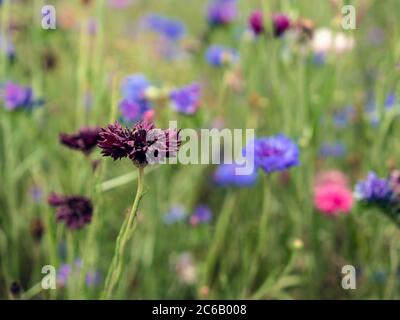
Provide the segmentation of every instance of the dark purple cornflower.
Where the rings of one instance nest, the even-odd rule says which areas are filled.
[[[98,142],[100,138],[100,128],[92,128],[86,127],[81,129],[80,129],[78,133],[72,134],[61,133],[59,136],[59,139],[62,144],[72,149],[82,151],[86,156],[96,147]]]
[[[262,11],[258,10],[251,12],[249,19],[249,25],[251,29],[255,35],[259,35],[264,32],[264,28],[263,15]]]
[[[299,164],[299,147],[292,140],[282,134],[279,134],[275,136],[255,139],[246,146],[243,151],[243,155],[247,157],[248,161],[254,161],[254,165],[263,169],[267,173],[278,171],[282,171]],[[250,159],[253,157],[254,155],[254,159]]]
[[[191,217],[190,218],[190,222],[192,225],[196,225],[200,224],[207,223],[212,220],[212,213],[209,207],[205,205],[200,205],[195,208],[193,213]]]
[[[101,129],[100,136],[100,140],[98,145],[102,150],[102,154],[105,156],[111,156],[115,160],[127,157],[134,148],[134,143],[131,131],[127,128],[123,128],[117,121],[115,124],[111,124],[106,127]]]
[[[283,35],[290,27],[290,20],[288,16],[281,14],[275,14],[272,16],[273,26],[273,32],[275,37],[279,37]]]
[[[175,110],[181,113],[188,114],[194,114],[197,110],[199,106],[200,102],[201,89],[199,83],[195,83],[188,85],[181,88],[175,89],[170,93],[170,98],[172,106]]]
[[[32,237],[33,238],[35,242],[39,243],[41,240],[45,230],[44,224],[40,218],[36,218],[30,221],[30,229]]]
[[[379,178],[375,172],[369,172],[369,173],[366,179],[358,182],[355,187],[354,197],[360,201],[363,201],[367,203],[385,203],[389,202],[391,198],[393,193],[388,180],[383,178]]]
[[[57,221],[64,221],[66,225],[69,229],[79,229],[83,227],[87,224],[91,222],[93,208],[91,200],[85,197],[76,195],[68,196],[64,196],[54,193],[52,193],[48,198],[48,203],[52,206],[56,208],[56,217]]]
[[[253,172],[248,175],[238,175],[236,171],[237,167],[241,167],[237,164],[233,163],[231,164],[223,164],[219,165],[215,172],[214,171],[213,179],[216,184],[220,186],[250,187],[256,183],[258,176],[258,171],[254,168]]]
[[[23,291],[23,289],[20,283],[16,281],[13,281],[10,286],[9,289],[10,293],[13,298],[18,299]]]
[[[221,26],[228,25],[236,19],[237,13],[237,0],[211,0],[207,8],[207,17],[208,23],[212,26]]]
[[[179,136],[179,130],[171,129],[164,130],[156,129],[152,122],[142,121],[133,127],[133,129],[124,128],[117,122],[101,129],[100,136],[101,138],[98,145],[102,150],[102,155],[111,157],[115,160],[127,157],[138,167],[143,167],[150,163],[158,163],[166,158],[173,157],[176,153],[181,143]]]

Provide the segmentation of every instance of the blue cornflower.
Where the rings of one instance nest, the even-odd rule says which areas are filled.
[[[151,110],[151,105],[149,101],[145,100],[130,101],[130,100],[125,99],[120,102],[119,106],[123,119],[124,120],[129,123],[134,123],[139,121],[143,119],[146,113],[147,112]]]
[[[316,53],[314,54],[312,59],[313,63],[317,65],[321,65],[325,64],[326,59],[326,55],[324,53],[320,52],[321,53]]]
[[[19,84],[11,82],[7,82],[4,86],[1,91],[2,91],[2,96],[4,103],[5,108],[9,110],[14,110],[21,109],[30,110],[35,107],[43,104],[43,100],[35,100],[33,94],[32,88],[19,85]]]
[[[385,102],[384,104],[385,108],[389,109],[396,105],[397,101],[396,102],[396,97],[395,93],[389,93],[386,97]]]
[[[205,56],[206,61],[211,65],[217,67],[224,66],[222,65],[229,64],[234,64],[239,61],[239,56],[238,52],[234,49],[218,45],[211,45],[207,50]]]
[[[72,271],[72,269],[70,265],[68,264],[62,264],[59,268],[57,272],[57,281],[58,285],[63,286],[61,287],[65,286]]]
[[[226,25],[232,22],[236,19],[237,13],[237,0],[211,0],[207,8],[207,17],[208,23],[212,26],[219,26]]]
[[[57,273],[57,284],[62,287],[66,286],[71,276],[78,276],[82,269],[83,264],[82,260],[78,258],[72,265],[68,264],[63,264],[58,268]],[[91,287],[95,286],[99,283],[101,279],[101,275],[98,271],[94,270],[88,270],[85,276],[85,282],[87,287]]]
[[[210,209],[210,208],[205,205],[200,205],[195,208],[193,213],[191,217],[190,218],[190,222],[192,225],[196,225],[205,223],[209,222],[212,218],[212,213]]]
[[[299,149],[297,144],[283,134],[279,134],[274,136],[256,139],[252,140],[243,150],[243,155],[247,157],[248,161],[254,161],[254,165],[263,169],[267,173],[278,171],[282,171],[299,164]],[[250,159],[254,156],[254,159]]]
[[[213,179],[216,184],[222,186],[227,186],[246,187],[254,185],[256,182],[258,177],[258,173],[255,167],[251,174],[247,175],[237,175],[236,170],[240,165],[233,163],[231,164],[222,164],[218,166],[214,173]]]
[[[144,18],[143,22],[144,26],[152,31],[160,34],[171,40],[178,40],[182,38],[186,32],[185,27],[183,23],[177,20],[155,14],[150,14]]]
[[[150,100],[146,96],[145,92],[151,85],[145,76],[141,74],[134,74],[127,77],[123,80],[121,89],[123,98],[119,104],[119,108],[123,118],[123,120],[129,123],[135,123],[141,120],[145,117],[146,113],[152,109],[152,105]]]
[[[348,106],[336,112],[333,117],[333,122],[335,127],[340,128],[345,128],[348,124],[351,120],[352,121],[355,115],[355,110],[353,106]]]
[[[335,142],[337,143],[324,143],[321,147],[319,152],[320,156],[324,158],[331,157],[340,157],[344,156],[346,152],[346,148],[345,145],[339,142]]]
[[[141,74],[134,74],[129,76],[128,76],[123,80],[121,89],[123,98],[132,101],[144,100],[146,98],[145,96],[145,92],[148,87],[150,87],[151,84],[145,76]]]
[[[370,203],[384,203],[390,200],[393,192],[392,191],[388,179],[379,178],[375,172],[369,172],[369,173],[366,179],[358,182],[355,187],[354,195],[356,199]]]
[[[171,104],[174,109],[179,112],[186,114],[194,114],[197,110],[199,106],[200,102],[201,88],[198,83],[194,83],[174,90],[170,93]]]
[[[94,287],[100,284],[101,278],[101,273],[98,271],[93,270],[89,270],[86,274],[85,278],[85,282],[87,287]]]
[[[32,186],[30,190],[30,193],[31,197],[34,202],[38,203],[42,200],[43,196],[43,189],[38,186]]]
[[[185,210],[182,206],[176,205],[178,206],[174,206],[164,215],[163,220],[165,224],[171,224],[182,221],[186,216],[186,214]]]

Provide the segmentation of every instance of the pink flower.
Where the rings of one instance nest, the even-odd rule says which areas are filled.
[[[348,181],[347,177],[340,171],[336,170],[330,170],[328,171],[324,171],[317,174],[314,185],[317,186],[327,184],[335,184],[345,186],[347,185]]]
[[[334,170],[319,173],[316,177],[314,187],[314,201],[315,207],[323,213],[332,216],[342,213],[348,213],[351,209],[353,201],[352,192],[347,186],[347,178],[342,172]]]

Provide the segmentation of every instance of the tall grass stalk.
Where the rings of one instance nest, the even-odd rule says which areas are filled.
[[[128,216],[126,217],[118,235],[113,259],[107,274],[104,290],[102,295],[102,299],[110,299],[112,295],[113,290],[119,279],[122,271],[123,254],[124,254],[125,247],[134,230],[137,210],[143,193],[144,179],[144,168],[140,167],[138,170],[138,185],[136,195],[130,212]]]

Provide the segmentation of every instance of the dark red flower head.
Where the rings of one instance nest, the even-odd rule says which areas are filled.
[[[56,213],[56,217],[57,221],[63,220],[69,229],[79,229],[83,227],[91,221],[93,210],[92,201],[86,197],[74,195],[70,196],[63,196],[52,192],[48,198],[48,203],[53,207],[57,208]]]
[[[273,27],[274,35],[275,37],[279,37],[284,34],[286,30],[290,28],[290,24],[291,24],[289,17],[285,15],[281,14],[274,14],[272,18],[273,22]]]
[[[61,133],[59,136],[60,142],[69,148],[79,150],[86,154],[89,154],[97,144],[100,138],[100,128],[90,128],[86,127],[79,130],[79,132],[75,134],[69,134]]]
[[[134,126],[133,129],[123,128],[118,122],[101,129],[100,138],[98,145],[102,150],[102,155],[111,157],[115,160],[127,157],[132,160],[136,166],[145,166],[150,163],[151,164],[158,163],[164,159],[176,155],[181,142],[179,138],[179,130],[168,129],[166,130],[156,129],[152,122],[142,121]]]
[[[263,18],[263,14],[261,11],[257,10],[253,12],[252,12],[249,18],[249,23],[251,30],[255,33],[253,34],[258,35],[264,32],[264,25]]]

